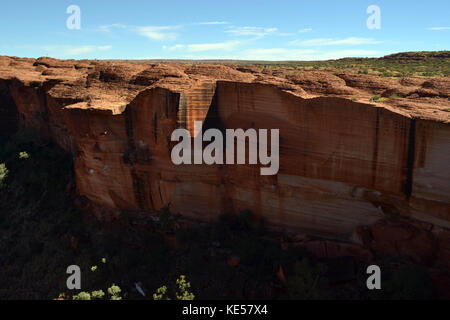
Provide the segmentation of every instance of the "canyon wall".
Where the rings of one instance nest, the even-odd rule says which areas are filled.
[[[231,71],[220,79],[211,79],[203,75],[187,80],[172,70],[164,69],[166,81],[142,88],[130,87],[128,97],[113,91],[96,105],[95,98],[66,93],[74,89],[72,79],[70,88],[61,89],[62,80],[37,83],[7,78],[0,82],[2,121],[3,132],[13,131],[19,125],[32,126],[53,139],[74,156],[77,192],[100,207],[113,211],[134,210],[153,214],[170,204],[171,211],[191,218],[210,221],[227,212],[235,213],[249,209],[257,216],[264,217],[270,225],[289,230],[297,230],[326,237],[355,241],[355,232],[362,227],[378,225],[387,219],[409,219],[435,226],[435,230],[446,230],[450,224],[450,126],[448,122],[412,116],[385,106],[360,102],[337,96],[309,96],[299,88],[279,84],[280,80],[254,81]],[[169,139],[176,128],[184,128],[194,134],[193,124],[196,120],[204,122],[204,128],[280,129],[280,170],[276,176],[260,176],[260,165],[173,165],[170,155],[174,143]],[[97,80],[90,74],[77,90],[95,87],[115,90],[123,84],[124,78],[108,77],[101,71]],[[139,72],[132,82],[154,69],[139,65]],[[114,95],[118,98],[114,101],[105,100]]]

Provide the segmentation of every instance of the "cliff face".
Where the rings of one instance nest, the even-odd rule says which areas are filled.
[[[0,59],[0,102],[2,133],[12,132],[19,125],[32,126],[53,139],[74,155],[78,193],[102,208],[113,210],[129,209],[152,213],[170,204],[171,210],[196,219],[210,220],[225,212],[237,212],[247,209],[264,218],[272,225],[289,230],[300,230],[313,234],[356,241],[365,245],[392,248],[410,248],[416,241],[426,254],[441,254],[448,262],[448,231],[450,221],[450,116],[440,110],[450,104],[447,98],[438,95],[434,100],[415,96],[376,104],[368,100],[380,88],[373,89],[374,79],[365,79],[371,85],[365,88],[360,81],[357,86],[328,74],[308,73],[304,77],[309,85],[302,87],[302,74],[270,74],[266,71],[221,66],[140,64],[112,62],[62,61],[47,59],[22,59],[5,57]],[[204,122],[204,128],[280,129],[280,170],[276,176],[260,176],[260,165],[173,165],[170,156],[174,143],[169,139],[176,128],[186,128],[193,136],[195,120]],[[395,83],[398,88],[414,92],[418,89],[411,84]],[[442,94],[448,91],[448,79],[439,79]],[[398,231],[408,225],[407,235]],[[365,226],[371,228],[367,239]],[[356,95],[359,102],[350,100]],[[322,97],[325,87],[328,94]]]

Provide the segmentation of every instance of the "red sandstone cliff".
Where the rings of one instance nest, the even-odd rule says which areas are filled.
[[[449,232],[450,224],[450,113],[442,110],[450,105],[450,82],[448,78],[388,80],[367,75],[300,72],[289,70],[267,70],[218,65],[192,65],[83,61],[61,61],[47,58],[27,59],[0,57],[0,116],[1,133],[9,133],[22,125],[33,126],[74,155],[78,194],[107,210],[132,209],[150,213],[159,210],[170,203],[173,211],[195,219],[213,219],[223,212],[236,212],[246,209],[266,218],[269,223],[285,229],[352,241],[377,250],[418,255],[418,260],[439,258],[448,264],[450,260]],[[280,129],[280,170],[276,176],[259,176],[259,166],[251,165],[173,165],[170,158],[171,147],[170,136],[176,128],[187,128],[192,134],[194,120],[202,120],[207,127],[230,128]],[[390,99],[381,105],[369,101],[374,94],[390,95],[400,91],[405,98]]]

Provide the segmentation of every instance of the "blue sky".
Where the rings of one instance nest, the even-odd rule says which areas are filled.
[[[0,12],[0,55],[31,57],[50,56],[63,59],[234,59],[261,60],[317,60],[356,56],[371,57],[404,51],[450,50],[450,0],[411,1],[401,0],[342,0],[338,1],[290,0],[267,1],[245,0],[202,1],[198,0],[130,0],[126,1],[106,0],[63,0],[45,1],[3,0]],[[66,22],[70,15],[66,11],[70,5],[78,5],[81,11],[81,30],[67,29]],[[381,14],[381,29],[368,29],[366,22],[370,15],[366,11],[370,5],[379,6]]]

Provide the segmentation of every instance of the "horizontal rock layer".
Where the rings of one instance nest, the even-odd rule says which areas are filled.
[[[251,70],[247,73],[225,66],[192,66],[94,63],[90,62],[59,62],[42,60],[3,62],[8,73],[0,81],[0,108],[3,134],[10,132],[19,125],[27,125],[38,129],[74,155],[78,194],[87,198],[100,207],[113,210],[139,210],[150,214],[170,204],[172,211],[196,219],[211,220],[226,212],[237,212],[247,209],[264,218],[273,226],[352,241],[359,227],[374,225],[386,219],[411,218],[446,229],[450,227],[450,127],[449,122],[413,114],[408,114],[391,106],[352,101],[347,97],[314,95],[305,91],[315,86],[311,76],[288,75],[283,79]],[[169,157],[174,143],[170,141],[171,132],[178,128],[186,128],[193,134],[195,120],[204,122],[205,128],[280,129],[280,170],[276,176],[260,176],[260,165],[174,165]],[[330,90],[346,81],[335,79],[325,86],[323,78],[317,91]],[[21,69],[31,70],[27,77],[14,74],[13,62],[20,63]],[[35,73],[38,68],[48,76],[41,80]],[[341,94],[354,93],[356,89],[347,87]],[[378,229],[374,229],[374,236],[379,237]]]

